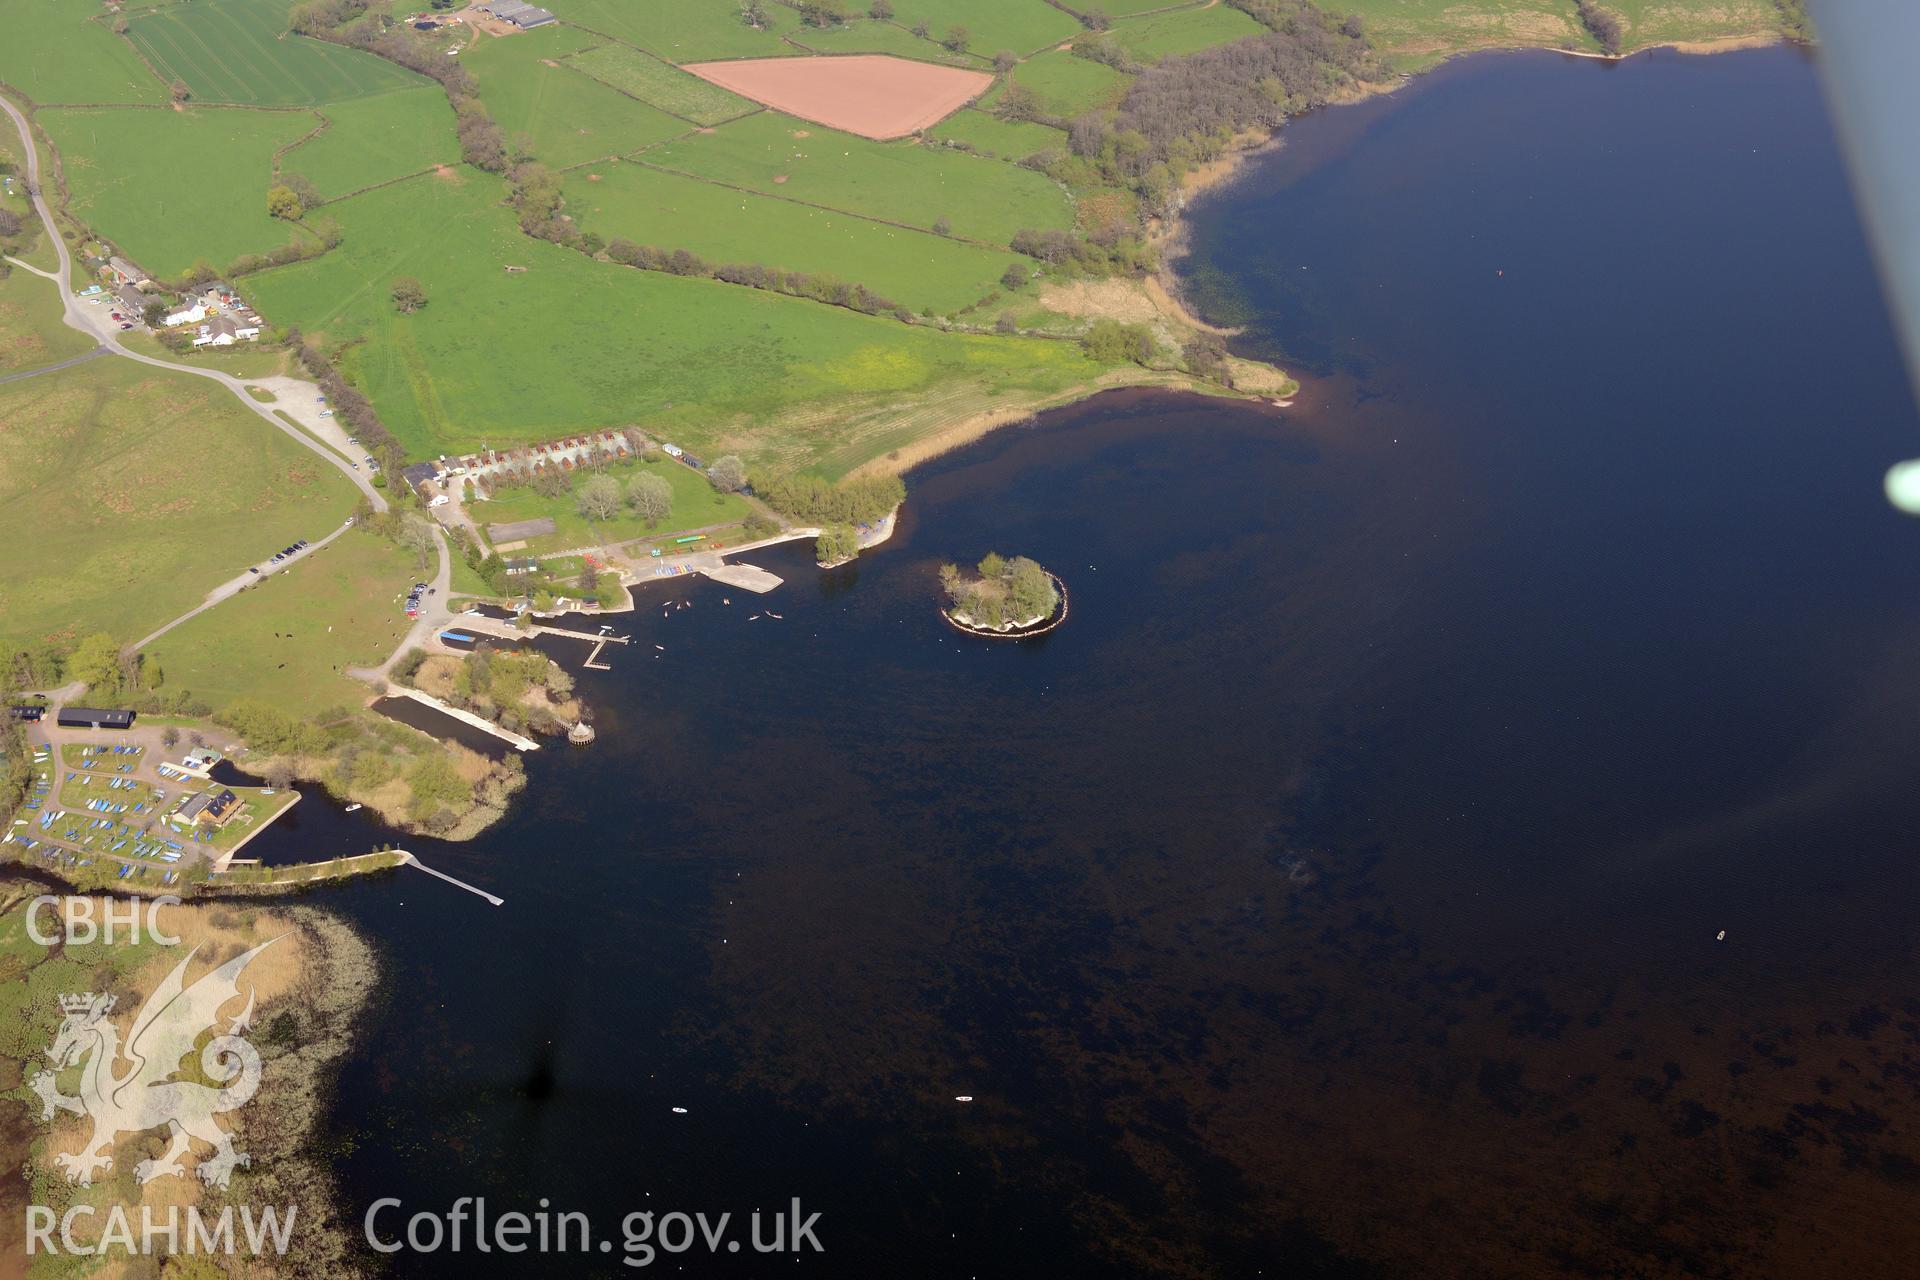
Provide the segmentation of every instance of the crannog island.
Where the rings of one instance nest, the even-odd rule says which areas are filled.
[[[1028,633],[1057,617],[1065,602],[1058,579],[1030,558],[1019,556],[1008,559],[991,552],[978,563],[977,572],[971,576],[950,562],[940,568],[940,578],[948,603],[943,616],[962,630],[982,634]]]
[[[0,159],[0,419],[10,427],[0,506],[61,553],[16,555],[0,566],[0,644],[10,705],[126,709],[224,753],[269,784],[313,780],[406,830],[468,836],[505,810],[523,771],[376,711],[395,695],[528,748],[591,718],[562,667],[498,653],[570,614],[619,614],[677,572],[748,575],[723,554],[783,537],[815,537],[822,564],[840,563],[889,535],[900,471],[982,431],[1108,387],[1146,384],[1284,400],[1292,380],[1228,351],[1227,337],[1184,311],[1167,270],[1185,197],[1301,111],[1367,94],[1460,49],[1537,44],[1603,57],[1662,42],[1704,48],[1807,35],[1798,0],[1623,6],[1538,0],[1238,0],[1108,10],[1035,0],[945,6],[939,24],[903,5],[674,3],[630,12],[569,0],[507,20],[475,8],[402,13],[385,0],[121,10],[120,5],[30,5],[0,44],[0,92],[13,126]],[[65,814],[64,739],[15,723],[0,764],[0,811]],[[29,826],[61,861],[154,889],[182,878],[150,852],[151,794],[114,811],[110,857]],[[887,77],[897,110],[864,117],[834,86],[869,71]],[[507,606],[504,628],[466,614],[479,602]],[[767,88],[725,67],[769,59]]]

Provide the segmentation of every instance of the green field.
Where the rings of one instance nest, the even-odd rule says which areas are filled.
[[[1021,64],[1011,75],[1011,81],[1033,91],[1045,113],[1071,118],[1092,110],[1117,103],[1131,79],[1102,64],[1077,56],[1066,50],[1057,50],[1042,54]],[[984,99],[982,104],[990,107],[1004,92],[1000,85]]]
[[[555,0],[549,9],[565,21],[645,49],[675,63],[746,57],[788,56],[795,51],[779,37],[797,31],[802,26],[797,11],[781,3],[765,3],[768,26],[757,30],[742,22],[740,5],[731,0],[653,0],[639,5],[630,0]]]
[[[567,65],[665,112],[700,125],[713,125],[759,110],[758,105],[636,49],[622,44],[608,43],[567,56]]]
[[[102,10],[70,0],[10,0],[5,9],[5,35],[0,40],[0,78],[42,105],[61,103],[155,103],[167,100],[167,87],[147,68],[131,44],[91,18]]]
[[[1623,19],[1627,27],[1625,48],[1633,49],[1660,42],[1708,41],[1746,34],[1772,34],[1778,30],[1781,16],[1771,0],[1607,0],[1606,7]]]
[[[715,263],[755,263],[858,283],[909,308],[950,312],[975,302],[995,287],[1014,255],[835,212],[791,204],[628,163],[615,162],[568,175],[568,208],[583,225],[610,240],[616,237],[665,248],[685,248]]]
[[[1041,151],[1066,148],[1067,138],[1063,131],[1034,123],[1002,121],[987,111],[969,108],[956,113],[932,131],[932,136],[963,142],[982,153],[1005,159],[1018,160]]]
[[[652,164],[762,192],[922,228],[946,217],[955,235],[1004,245],[1018,229],[1071,226],[1074,211],[1067,195],[1045,176],[951,150],[921,146],[909,140],[878,143],[771,112],[764,112],[655,149],[645,157]]]
[[[94,347],[95,342],[62,323],[56,284],[17,268],[0,281],[0,377],[81,355]]]
[[[454,131],[454,116],[440,87],[424,85],[386,94],[330,104],[320,110],[330,123],[324,132],[281,155],[280,174],[298,173],[309,179],[323,195],[336,199],[368,186],[423,171],[437,164],[458,162],[460,150]]]
[[[184,690],[218,708],[237,699],[259,699],[293,715],[308,715],[327,708],[359,703],[367,690],[339,670],[347,666],[377,665],[393,651],[410,626],[402,602],[408,588],[423,577],[413,555],[369,533],[354,531],[171,631],[145,651],[163,667],[168,690]]]
[[[190,4],[170,5],[132,19],[128,36],[167,81],[183,81],[195,101],[265,105],[302,105],[331,102],[424,83],[422,78],[373,55],[287,32],[291,0],[196,0]]]
[[[959,384],[985,395],[1057,391],[1098,371],[1074,347],[1050,342],[950,335],[736,286],[617,267],[519,234],[495,179],[464,169],[457,181],[415,178],[330,206],[346,232],[343,246],[325,258],[255,275],[249,285],[264,313],[333,342],[362,336],[347,365],[413,457],[547,439],[588,427],[637,423],[665,428],[698,452],[801,459],[848,445],[857,416],[906,414],[914,397]],[[430,303],[411,316],[397,315],[388,296],[394,276],[418,277]]]
[[[1534,45],[1594,50],[1594,44],[1578,20],[1571,0],[1477,0],[1463,4],[1460,0],[1328,0],[1327,11],[1338,16],[1357,14],[1363,18],[1370,39],[1378,51],[1399,56],[1404,65],[1465,49]]]
[[[970,35],[969,49],[990,59],[1003,49],[1024,56],[1068,40],[1084,29],[1075,18],[1041,0],[895,0],[895,22],[909,29],[922,20],[928,24],[930,37],[941,39],[952,25],[964,26]]]
[[[946,29],[930,30],[930,37],[923,39],[897,23],[862,19],[833,28],[801,30],[790,37],[792,42],[808,50],[826,55],[884,54],[976,69],[986,69],[995,51],[975,44],[968,50],[953,53],[937,42]]]
[[[753,511],[744,497],[716,492],[705,477],[690,467],[663,458],[650,464],[631,459],[610,465],[603,470],[625,489],[637,475],[646,474],[664,478],[674,490],[671,514],[651,530],[643,519],[625,512],[611,521],[594,522],[581,515],[574,494],[554,498],[542,497],[526,486],[499,490],[496,497],[470,505],[470,516],[481,526],[548,517],[555,519],[556,532],[535,539],[527,550],[510,554],[532,555],[739,522]],[[575,491],[585,482],[584,474],[573,476]]]
[[[117,357],[103,359],[0,387],[0,502],[11,528],[41,530],[45,540],[29,555],[20,548],[0,562],[0,648],[29,640],[72,638],[100,630],[131,641],[199,603],[206,592],[296,538],[320,536],[338,525],[352,509],[355,492],[333,468],[256,418],[223,389],[203,379],[158,371]]]
[[[633,151],[688,131],[688,124],[571,68],[559,59],[591,39],[576,31],[551,27],[521,35],[485,41],[465,55],[467,68],[478,79],[482,99],[508,137],[555,169]]]
[[[162,278],[176,277],[204,258],[220,268],[240,254],[267,251],[299,233],[288,224],[271,218],[265,209],[274,151],[313,130],[319,122],[311,112],[193,109],[182,111],[125,108],[44,110],[37,117],[57,146],[71,193],[70,209],[149,271]],[[181,180],[181,156],[194,156],[192,181]]]
[[[1183,54],[1250,36],[1265,34],[1269,29],[1240,10],[1221,4],[1210,7],[1179,10],[1116,22],[1111,31],[1119,43],[1142,61],[1152,61],[1168,55]]]
[[[1336,16],[1361,15],[1373,45],[1401,69],[1419,68],[1455,52],[1487,47],[1563,47],[1592,53],[1598,47],[1579,21],[1571,0],[1328,0],[1322,7]],[[1626,23],[1625,48],[1633,49],[1664,41],[1707,41],[1746,36],[1776,36],[1780,28],[1779,10],[1770,0],[1607,0],[1603,6]]]

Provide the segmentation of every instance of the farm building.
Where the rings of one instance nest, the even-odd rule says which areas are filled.
[[[428,461],[408,465],[402,471],[402,476],[410,488],[424,496],[424,486],[436,484],[441,480],[443,473],[435,463]]]
[[[117,285],[128,285],[136,288],[152,282],[138,266],[122,256],[115,255],[108,258],[105,274],[111,283]]]
[[[56,718],[57,725],[64,728],[119,729],[130,729],[134,723],[135,713],[129,710],[99,709],[69,706],[61,709]]]
[[[10,708],[11,718],[17,721],[32,722],[38,721],[44,716],[45,707],[30,705],[15,705]]]
[[[556,20],[555,15],[547,10],[525,3],[521,0],[492,0],[480,6],[481,11],[524,30],[548,24]]]

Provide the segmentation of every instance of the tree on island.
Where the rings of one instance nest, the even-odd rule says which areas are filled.
[[[634,480],[627,491],[626,501],[634,513],[646,521],[649,528],[653,528],[670,514],[672,505],[672,491],[670,483],[660,476],[643,474]]]
[[[816,543],[816,560],[823,565],[834,565],[854,558],[860,550],[858,535],[851,525],[842,523],[826,526],[818,536]]]
[[[427,304],[427,294],[421,282],[411,277],[402,277],[395,280],[392,287],[392,297],[396,307],[402,314],[411,314]]]
[[[969,576],[955,564],[944,564],[939,573],[950,604],[949,613],[957,622],[976,627],[996,630],[1031,625],[1052,616],[1059,603],[1059,592],[1050,574],[1035,561],[1021,555],[1008,560],[991,551],[977,566],[977,576]]]

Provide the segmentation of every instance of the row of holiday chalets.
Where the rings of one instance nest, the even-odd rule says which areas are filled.
[[[101,281],[78,292],[82,301],[109,309],[110,318],[121,330],[144,329],[190,333],[193,347],[219,347],[257,340],[264,325],[259,315],[230,285],[216,280],[193,286],[182,294],[161,288],[135,264],[120,255],[88,259],[85,263]]]
[[[545,442],[423,462],[410,465],[402,473],[410,486],[429,500],[451,485],[463,485],[463,495],[483,499],[495,488],[527,482],[544,473],[587,470],[632,457],[656,448],[677,461],[701,470],[703,463],[672,444],[658,444],[642,430],[632,428],[604,429]]]

